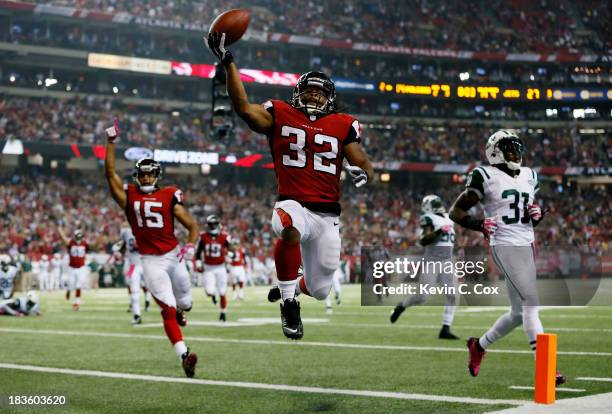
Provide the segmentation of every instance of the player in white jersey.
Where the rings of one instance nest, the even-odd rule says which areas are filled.
[[[468,177],[466,190],[459,196],[451,209],[450,216],[452,220],[466,228],[482,232],[489,241],[492,256],[496,266],[504,275],[512,308],[497,320],[492,327],[479,338],[473,337],[469,338],[467,344],[470,356],[468,366],[471,376],[477,376],[486,348],[522,324],[531,348],[535,351],[537,335],[543,332],[543,327],[539,317],[535,259],[533,250],[534,234],[533,228],[541,222],[545,213],[535,202],[535,195],[539,189],[537,174],[530,168],[521,166],[524,145],[520,138],[511,130],[499,130],[489,137],[485,152],[490,165],[475,168]],[[485,219],[477,219],[470,216],[467,212],[479,202],[484,209]],[[557,372],[557,385],[565,383],[565,377]]]
[[[436,195],[426,195],[422,201],[420,223],[421,228],[420,243],[424,248],[424,261],[435,264],[420,275],[419,280],[420,285],[428,284],[432,285],[457,287],[456,279],[453,273],[444,272],[444,263],[452,260],[455,237],[454,223],[449,217],[441,199]],[[444,307],[442,327],[439,333],[439,339],[460,339],[456,335],[452,334],[450,330],[454,317],[456,308],[456,295],[450,292],[446,294],[446,302]],[[427,299],[427,294],[409,295],[399,304],[395,308],[390,317],[391,323],[395,323],[404,310],[408,307],[424,303]]]
[[[120,230],[121,244],[121,248],[124,252],[123,268],[123,272],[130,297],[130,308],[133,314],[132,324],[142,324],[140,301],[140,291],[142,280],[142,275],[143,271],[140,257],[134,235],[129,227],[125,227]]]
[[[49,284],[50,290],[57,290],[60,288],[60,284],[62,264],[62,259],[60,253],[55,253],[50,261],[50,273],[49,280],[50,278]]]
[[[0,315],[13,316],[17,316],[40,315],[40,308],[38,296],[35,291],[28,291],[25,297],[11,299],[0,301]]]
[[[50,290],[50,272],[49,274],[50,267],[50,263],[49,259],[47,255],[42,255],[39,264],[38,279],[39,287],[39,291]]]
[[[17,276],[18,272],[18,268],[11,264],[11,258],[7,255],[0,255],[0,298],[5,300],[11,298],[13,293],[14,287],[14,281]]]

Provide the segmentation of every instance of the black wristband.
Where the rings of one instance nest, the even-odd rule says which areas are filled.
[[[234,60],[232,53],[228,50],[229,51],[226,51],[225,55],[221,62],[222,64],[226,66],[233,62]]]
[[[457,222],[459,223],[458,224],[465,228],[477,231],[483,231],[484,229],[483,225],[484,221],[484,220],[480,219],[476,219],[468,215],[467,215]]]

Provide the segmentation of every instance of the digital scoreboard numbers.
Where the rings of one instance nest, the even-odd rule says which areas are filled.
[[[414,96],[448,99],[475,100],[504,101],[545,101],[572,100],[576,101],[595,100],[612,100],[612,90],[598,89],[581,90],[577,89],[557,89],[532,87],[469,85],[432,84],[424,85],[400,83],[389,83],[380,81],[377,88],[381,93]]]

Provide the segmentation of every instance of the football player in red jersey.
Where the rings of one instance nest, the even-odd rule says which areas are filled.
[[[199,232],[198,225],[183,205],[183,193],[174,186],[159,187],[158,182],[162,176],[161,165],[151,158],[143,158],[136,162],[134,176],[135,184],[124,184],[115,170],[115,141],[119,135],[119,127],[116,119],[114,126],[106,130],[108,140],[106,148],[105,173],[110,189],[112,197],[125,212],[138,246],[146,286],[160,307],[165,331],[179,358],[187,377],[194,377],[197,360],[197,355],[189,351],[183,340],[180,326],[185,326],[187,322],[184,313],[192,308],[192,300],[190,278],[184,260],[191,260],[195,252],[194,244],[198,237]],[[174,234],[174,221],[175,217],[189,232],[188,243],[181,248]]]
[[[221,230],[221,226],[219,218],[215,215],[209,215],[206,220],[207,231],[201,233],[197,248],[196,258],[203,259],[205,291],[208,296],[215,297],[215,292],[219,294],[220,314],[219,319],[222,323],[226,321],[227,300],[226,294],[228,279],[225,259],[230,245],[230,236]]]
[[[75,301],[72,308],[77,311],[80,309],[81,299],[81,289],[89,286],[89,268],[85,265],[86,255],[89,250],[89,245],[84,239],[83,231],[79,229],[75,230],[72,238],[68,238],[61,228],[62,227],[58,227],[58,232],[62,240],[67,247],[69,256],[68,285],[65,299],[69,300],[71,290],[75,290]]]
[[[339,181],[344,158],[348,160],[347,170],[358,188],[373,177],[373,167],[359,144],[361,131],[359,123],[354,117],[337,111],[335,85],[328,76],[320,72],[307,72],[299,78],[290,101],[270,100],[261,105],[250,103],[231,53],[225,47],[225,34],[210,32],[207,40],[209,48],[223,65],[227,73],[227,90],[237,113],[253,131],[268,135],[277,178],[278,200],[274,207],[272,218],[273,230],[279,238],[275,246],[274,255],[279,287],[270,291],[269,300],[281,300],[281,319],[284,336],[299,340],[303,335],[299,304],[295,299],[295,293],[304,293],[322,301],[329,294],[335,270],[339,267],[341,243],[339,233]],[[298,280],[298,268],[303,262],[304,276]]]
[[[240,246],[240,240],[234,237],[231,241],[231,249],[228,254],[230,261],[230,273],[232,281],[232,289],[234,293],[234,299],[244,300],[244,285],[246,281],[246,255],[244,247]],[[238,286],[238,290],[236,293],[236,286]]]

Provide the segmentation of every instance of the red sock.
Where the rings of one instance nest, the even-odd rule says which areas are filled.
[[[301,293],[302,293],[308,296],[311,296],[306,286],[304,276],[300,277],[298,282]]]
[[[301,256],[300,243],[293,244],[286,242],[281,239],[276,242],[274,253],[274,258],[276,266],[278,281],[291,281],[296,279],[301,262]]]
[[[238,284],[240,288],[243,288],[244,284],[243,282],[239,282]]]
[[[182,333],[176,319],[176,308],[168,306],[164,303],[154,298],[158,304],[162,309],[161,313],[163,320],[164,330],[172,345],[182,340]]]
[[[147,289],[147,288],[143,286],[142,289],[145,294],[146,294],[148,290]]]
[[[227,302],[226,295],[222,295],[221,297],[220,295],[220,306],[221,310],[222,310],[226,309],[227,305]]]
[[[79,298],[80,298],[81,294],[81,289],[76,289],[76,297]]]

